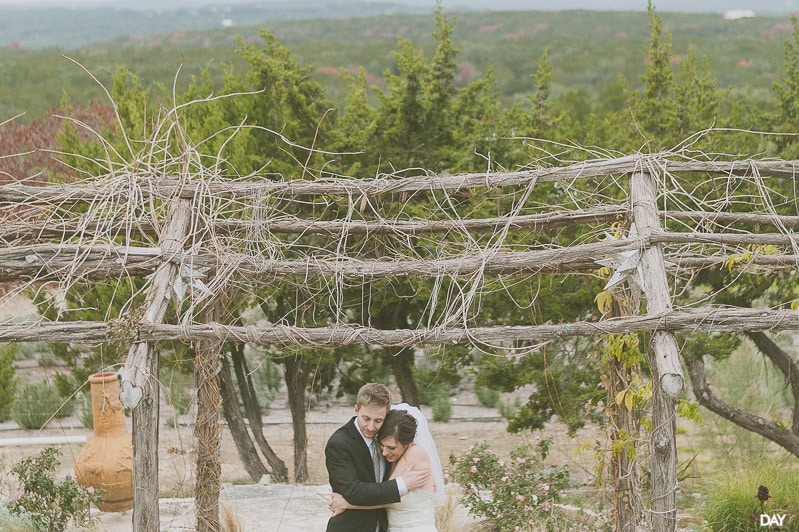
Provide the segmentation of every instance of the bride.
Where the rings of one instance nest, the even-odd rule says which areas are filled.
[[[405,494],[399,503],[386,506],[388,518],[389,532],[397,531],[408,532],[437,532],[435,521],[435,507],[444,504],[446,500],[443,482],[443,470],[425,417],[418,408],[403,403],[392,406],[378,433],[382,454],[390,465],[392,479],[402,475],[408,469],[431,469],[432,474],[429,482],[423,487]],[[361,509],[372,508],[351,505],[339,494],[333,493],[331,503],[331,507],[336,515],[348,509]]]

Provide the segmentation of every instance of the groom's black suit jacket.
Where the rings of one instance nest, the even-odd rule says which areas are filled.
[[[327,442],[325,449],[326,465],[332,490],[342,495],[349,503],[360,506],[382,505],[399,502],[400,496],[396,480],[376,482],[370,451],[355,425],[357,419],[353,417],[349,422],[335,431]],[[381,530],[387,530],[387,518],[385,508],[372,510],[348,510],[330,519],[327,528],[327,532],[374,532],[380,522]]]

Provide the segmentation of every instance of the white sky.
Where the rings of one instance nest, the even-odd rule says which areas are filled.
[[[527,9],[540,10],[565,9],[624,10],[646,11],[647,0],[558,0],[471,0],[443,0],[444,9],[452,9],[464,6],[473,9]],[[155,5],[164,9],[199,6],[209,4],[275,3],[285,3],[292,0],[165,0],[161,2],[137,0],[0,0],[0,6],[30,6],[85,7],[95,5],[135,9],[145,5],[151,7]],[[799,4],[799,0],[654,0],[654,5],[659,12],[676,11],[688,11],[692,12],[711,11],[720,12],[735,9],[751,9],[757,12],[784,12],[793,11]],[[408,5],[434,8],[437,0],[372,0],[378,2],[402,3]],[[321,4],[332,0],[309,0]]]
[[[0,5],[28,6],[43,5],[50,6],[55,5],[67,7],[72,7],[89,5],[98,3],[98,0],[0,0]],[[124,5],[124,2],[117,2],[117,5]]]

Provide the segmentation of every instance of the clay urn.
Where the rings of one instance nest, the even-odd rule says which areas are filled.
[[[120,387],[120,378],[117,372],[101,372],[90,376],[88,380],[91,386],[91,397],[93,420],[93,435],[76,458],[75,467],[76,480],[83,486],[101,490],[101,500],[96,505],[102,512],[120,512],[133,509],[133,462],[132,439],[126,425],[126,420],[123,407],[119,399]]]

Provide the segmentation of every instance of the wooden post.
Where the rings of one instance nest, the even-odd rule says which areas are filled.
[[[134,488],[133,528],[134,532],[156,532],[160,531],[158,462],[159,422],[159,394],[158,377],[160,362],[155,342],[139,342],[131,345],[126,361],[120,372],[122,377],[120,399],[126,407],[132,408],[133,434],[133,466]],[[170,254],[182,251],[189,230],[191,218],[191,200],[172,200],[167,222],[159,239],[159,245],[167,261],[160,265],[153,276],[145,304],[143,319],[144,324],[158,324],[162,322],[170,300],[173,283],[179,274],[180,265],[168,261]]]
[[[659,531],[676,531],[676,498],[677,480],[675,399],[683,393],[684,381],[679,356],[679,350],[674,333],[655,330],[652,336],[652,347],[650,351],[650,361],[653,377],[652,431],[651,436],[652,457],[651,461],[652,489],[650,497],[651,513],[651,529]],[[646,298],[648,314],[656,314],[671,310],[672,306],[662,249],[658,244],[641,251],[642,287]],[[643,171],[635,171],[630,176],[630,200],[637,232],[645,241],[654,230],[660,229],[656,199],[656,185],[650,174]]]
[[[221,427],[220,423],[221,401],[219,374],[221,366],[220,351],[222,342],[218,340],[204,340],[196,343],[195,370],[195,379],[197,394],[197,417],[194,431],[197,442],[195,497],[196,531],[201,532],[219,532],[221,528],[219,512],[219,496],[221,489]],[[219,302],[207,314],[206,322],[219,321]]]
[[[625,448],[612,453],[610,465],[614,484],[614,513],[616,530],[634,532],[642,529],[641,525],[646,518],[640,490],[638,452],[631,453]],[[624,403],[618,405],[615,400],[619,392],[626,389],[629,384],[631,375],[625,363],[613,356],[608,367],[608,404],[611,432],[611,439],[614,450],[620,441],[626,446],[635,446],[640,432],[640,413],[638,409],[628,410]],[[639,297],[633,294],[637,287],[621,287],[612,288],[613,297],[612,316],[629,316],[637,313]],[[622,441],[621,432],[627,433],[627,441]],[[634,371],[640,371],[640,367],[636,363]],[[632,285],[633,281],[629,279],[628,284]]]
[[[159,437],[158,426],[160,415],[159,387],[156,381],[152,379],[144,385],[141,398],[132,411],[133,474],[134,492],[132,519],[134,532],[158,532],[160,527],[158,467]],[[160,368],[160,358],[152,345],[151,353],[145,358],[147,375],[158,375]]]
[[[664,256],[660,245],[656,244],[642,250],[640,262],[642,272],[643,290],[646,298],[647,314],[659,314],[672,309]],[[684,390],[684,379],[680,362],[678,345],[673,332],[654,330],[652,338],[652,343],[658,378],[665,393],[673,398],[679,398]],[[648,173],[638,171],[631,174],[630,181],[630,198],[634,221],[638,235],[646,241],[652,232],[661,230],[658,218],[658,211],[656,201],[656,184]]]

